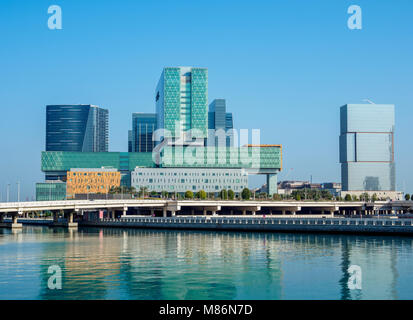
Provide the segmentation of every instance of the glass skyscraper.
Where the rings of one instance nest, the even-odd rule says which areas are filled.
[[[157,128],[168,130],[170,134],[169,137],[173,143],[179,138],[183,144],[192,142],[194,135],[199,139],[206,139],[208,127],[208,111],[207,107],[208,93],[208,71],[204,68],[180,67],[166,67],[163,71],[157,86],[155,97],[156,101]],[[192,137],[185,134],[189,130],[196,130],[196,132],[192,131]]]
[[[208,133],[208,146],[222,146],[220,141],[222,140],[222,144],[225,146],[230,147],[234,146],[234,135],[232,130],[233,128],[233,118],[232,113],[226,113],[226,99],[216,99],[209,105],[208,120],[208,127],[210,130]],[[220,130],[225,133],[225,137],[220,138],[219,136]]]
[[[341,127],[340,140],[340,155],[342,182],[342,187],[343,191],[395,191],[394,135],[395,117],[394,105],[358,104],[349,104],[341,107],[340,112]]]
[[[132,113],[132,121],[131,144],[131,148],[130,152],[152,152],[154,148],[155,144],[153,138],[153,134],[157,127],[157,118],[155,113]]]
[[[108,152],[108,110],[91,105],[48,105],[46,108],[46,151],[64,151],[87,152]]]

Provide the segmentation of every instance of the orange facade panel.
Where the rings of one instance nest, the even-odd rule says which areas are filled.
[[[66,192],[68,198],[74,197],[75,194],[98,193],[104,194],[108,193],[111,188],[120,186],[121,177],[120,172],[114,171],[67,171],[67,188]]]

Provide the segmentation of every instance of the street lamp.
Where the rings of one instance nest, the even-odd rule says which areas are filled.
[[[17,193],[18,191],[17,195],[17,199],[19,203],[20,201],[20,181],[19,181],[16,183],[18,188]]]
[[[11,183],[7,184],[7,202],[9,202],[10,192],[10,184]]]

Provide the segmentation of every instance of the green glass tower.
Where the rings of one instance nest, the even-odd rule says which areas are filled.
[[[208,125],[208,72],[206,68],[181,67],[168,67],[163,70],[157,86],[156,95],[157,128],[167,131],[165,138],[169,138],[172,143],[186,144],[193,142],[195,138],[204,146],[207,137]]]

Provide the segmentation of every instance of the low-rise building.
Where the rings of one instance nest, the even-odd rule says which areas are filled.
[[[340,183],[333,182],[329,182],[327,183],[323,183],[322,185],[322,189],[325,190],[329,191],[334,197],[339,196],[342,189],[342,184]]]
[[[378,200],[385,200],[400,201],[404,199],[403,196],[403,192],[395,191],[341,191],[341,198],[345,198],[346,195],[350,195],[352,198],[356,196],[358,200],[366,194],[367,194],[370,200],[374,198]]]
[[[52,201],[65,200],[66,198],[66,183],[61,181],[47,181],[43,183],[36,183],[36,201]]]
[[[203,190],[207,192],[216,193],[224,189],[232,190],[236,193],[240,193],[243,189],[248,187],[248,173],[244,169],[192,168],[143,168],[137,167],[131,174],[131,185],[138,191],[143,187],[150,191],[160,192],[164,191],[171,192],[183,193],[187,191],[197,192]]]
[[[120,172],[115,169],[111,168],[78,168],[69,170],[67,173],[67,191],[66,191],[68,199],[74,198],[76,194],[100,193],[104,194],[108,193],[111,188],[120,186],[121,177]]]

